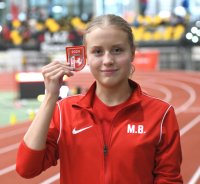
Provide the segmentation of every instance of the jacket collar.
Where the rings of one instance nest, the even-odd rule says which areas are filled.
[[[80,99],[74,104],[72,105],[74,106],[78,106],[89,109],[92,108],[92,102],[96,87],[96,80],[91,86],[85,95],[85,96]],[[133,93],[130,101],[130,105],[132,105],[138,103],[142,101],[141,89],[139,85],[135,82],[129,79],[127,80],[129,80],[129,84],[132,88],[133,89]]]

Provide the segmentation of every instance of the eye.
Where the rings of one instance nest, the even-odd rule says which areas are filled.
[[[113,52],[118,53],[122,51],[122,49],[120,48],[115,48],[113,51]]]
[[[102,53],[103,52],[99,49],[97,49],[93,51],[93,53],[98,55]]]

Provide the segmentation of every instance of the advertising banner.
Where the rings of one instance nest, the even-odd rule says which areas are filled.
[[[135,67],[136,71],[147,70],[158,70],[159,68],[159,59],[160,51],[158,50],[143,50],[141,51],[136,51],[135,60],[134,58],[133,64]]]

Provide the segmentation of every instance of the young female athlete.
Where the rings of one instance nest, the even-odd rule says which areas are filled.
[[[181,152],[179,130],[173,107],[169,104],[161,100],[142,92],[140,86],[128,78],[131,71],[131,65],[135,55],[135,45],[131,29],[126,21],[119,16],[111,15],[103,15],[93,19],[88,26],[84,35],[84,44],[86,48],[87,62],[90,68],[92,74],[96,80],[92,85],[86,94],[70,96],[57,102],[60,88],[62,84],[62,78],[64,74],[70,77],[74,75],[73,70],[67,63],[63,63],[56,61],[48,65],[43,67],[42,71],[45,81],[46,93],[45,98],[35,118],[20,145],[18,152],[16,170],[22,177],[29,178],[36,176],[48,168],[57,164],[57,160],[60,159],[60,183],[65,184],[159,184],[179,184],[183,183],[180,173],[180,168],[182,157]]]

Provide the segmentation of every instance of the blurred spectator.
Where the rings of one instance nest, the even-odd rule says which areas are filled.
[[[16,19],[18,18],[19,10],[18,6],[13,2],[12,1],[11,8],[11,13],[13,17],[11,18]]]
[[[147,7],[147,0],[140,0],[141,13],[144,17],[145,14],[145,11]]]
[[[49,1],[48,10],[49,18],[53,17],[53,12],[52,7],[53,9],[53,4],[51,0]]]
[[[183,0],[182,5],[185,9],[187,13],[188,12],[189,14],[189,0]]]
[[[133,23],[132,22],[131,26],[138,27],[140,25],[137,19],[139,17],[135,16]]]
[[[73,27],[72,30],[69,35],[68,39],[72,42],[74,46],[82,45],[82,34],[74,29]]]
[[[23,41],[27,42],[30,38],[31,37],[29,29],[29,27],[28,27],[26,22],[23,22],[20,27],[19,30],[20,33],[23,39]]]
[[[183,24],[184,22],[184,18],[180,16],[178,16],[172,12],[170,17],[167,23],[168,24],[174,26],[178,25],[179,24]]]
[[[9,27],[8,26],[4,26],[2,30],[2,35],[4,40],[7,41],[11,41],[10,32]]]

